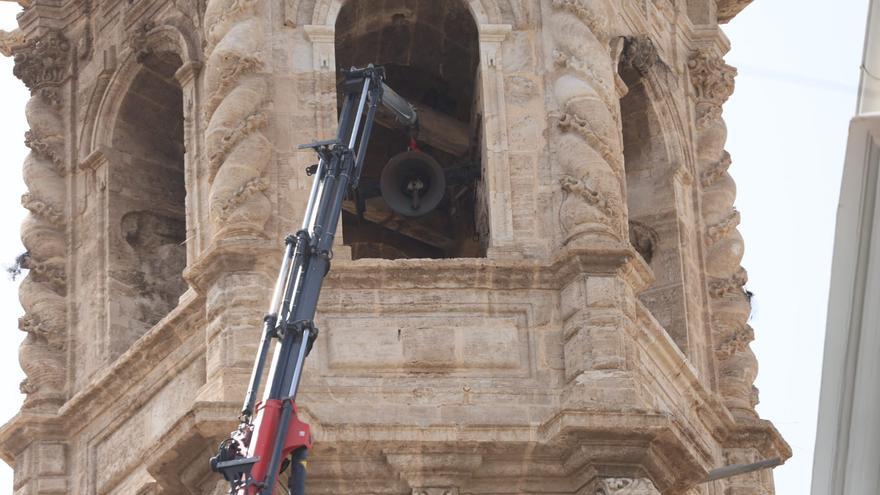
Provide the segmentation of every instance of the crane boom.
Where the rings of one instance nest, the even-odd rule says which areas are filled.
[[[314,319],[323,280],[330,268],[334,240],[344,201],[350,189],[358,185],[377,110],[380,105],[389,110],[402,127],[413,128],[417,125],[418,115],[414,107],[384,83],[384,68],[371,66],[345,71],[342,89],[344,100],[336,139],[303,145],[299,149],[313,149],[319,157],[318,163],[308,168],[306,172],[314,177],[301,229],[285,239],[284,253],[268,311],[264,318],[262,335],[236,430],[220,444],[218,454],[211,459],[211,467],[230,483],[230,495],[272,495],[281,472],[290,464],[290,494],[303,495],[305,479],[304,461],[312,442],[309,426],[298,419],[295,403],[305,360],[318,334]],[[275,346],[262,401],[256,399],[273,341]]]

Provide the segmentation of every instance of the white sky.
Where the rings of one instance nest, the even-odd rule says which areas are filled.
[[[752,323],[758,340],[752,346],[762,367],[756,383],[761,390],[760,414],[775,424],[794,449],[794,458],[775,471],[778,495],[809,494],[835,215],[849,119],[854,113],[868,0],[757,0],[725,28],[733,47],[726,60],[739,69],[736,91],[724,109],[729,131],[728,149],[734,159],[731,172],[738,184],[737,206],[742,213],[741,231],[747,244],[744,265],[750,273],[749,289],[755,293]],[[0,146],[2,162],[0,178],[0,267],[7,267],[22,250],[18,230],[25,213],[18,201],[25,188],[21,178],[21,164],[27,152],[22,140],[27,127],[23,113],[29,92],[12,74],[12,59],[0,57]],[[23,334],[16,329],[21,310],[17,297],[17,284],[0,274],[0,413],[0,423],[14,416],[22,401],[17,386],[24,376],[18,365],[18,346]],[[0,1],[0,29],[13,30],[19,6]],[[12,471],[0,462],[0,492],[11,493]]]

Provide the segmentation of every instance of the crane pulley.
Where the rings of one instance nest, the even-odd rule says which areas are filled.
[[[299,149],[313,149],[319,157],[318,163],[306,170],[314,178],[301,229],[286,237],[283,258],[268,312],[264,318],[262,335],[236,431],[221,443],[217,455],[211,459],[211,469],[222,474],[230,484],[230,495],[272,495],[282,470],[290,466],[289,490],[291,494],[304,495],[305,459],[312,442],[309,426],[298,418],[295,403],[305,360],[318,334],[314,319],[323,280],[330,268],[333,244],[343,205],[350,189],[357,187],[378,108],[382,106],[391,112],[402,127],[415,130],[419,116],[412,105],[386,85],[383,67],[371,66],[343,71],[342,91],[344,100],[336,139],[303,145]],[[258,404],[256,399],[273,341],[275,347],[262,400]]]

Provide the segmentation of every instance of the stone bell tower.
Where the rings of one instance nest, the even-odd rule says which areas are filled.
[[[408,140],[380,118],[365,166],[361,189],[345,204],[333,265],[319,304],[320,336],[309,359],[298,403],[316,436],[310,464],[309,494],[772,494],[774,481],[768,471],[703,484],[711,469],[792,454],[774,427],[754,413],[757,397],[742,252],[721,107],[733,90],[735,70],[721,60],[729,45],[720,27],[750,2],[737,0],[21,0],[20,30],[0,34],[0,50],[15,60],[15,73],[29,88],[25,207],[31,212],[22,229],[28,275],[21,287],[25,405],[0,431],[0,456],[15,468],[15,494],[224,494],[225,486],[206,461],[235,424],[285,235],[298,229],[311,179],[304,173],[315,157],[296,145],[334,135],[338,112],[337,69],[372,63],[385,65],[389,84],[418,106],[422,119],[417,146],[436,159],[450,179],[437,209],[416,219],[395,213],[376,189],[385,164],[408,146]]]

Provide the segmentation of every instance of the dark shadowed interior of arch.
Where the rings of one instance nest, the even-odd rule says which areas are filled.
[[[676,198],[673,183],[674,167],[667,148],[665,135],[655,107],[660,103],[652,95],[645,77],[632,67],[621,64],[619,72],[628,89],[627,94],[620,101],[625,164],[630,241],[638,252],[651,267],[655,277],[654,283],[640,295],[643,302],[684,352],[687,348],[687,310],[683,296],[683,269],[680,248],[680,227],[676,210]]]
[[[124,97],[114,127],[108,182],[107,232],[109,243],[111,354],[118,355],[174,308],[186,287],[182,274],[186,262],[185,245],[186,231],[185,210],[183,97],[181,87],[173,76],[182,63],[180,57],[172,53],[149,53],[141,58],[139,70]]]
[[[407,217],[393,212],[378,193],[377,185],[384,166],[392,157],[408,149],[408,137],[388,119],[380,117],[371,141],[358,198],[346,204],[343,216],[343,240],[351,247],[353,258],[442,258],[483,256],[487,230],[477,218],[480,189],[480,97],[477,84],[479,56],[477,27],[467,6],[460,0],[371,0],[347,2],[340,12],[336,24],[336,52],[337,68],[361,67],[371,63],[386,67],[388,85],[418,107],[421,123],[418,139],[418,148],[434,157],[445,171],[447,186],[443,200],[435,210],[421,217]]]

